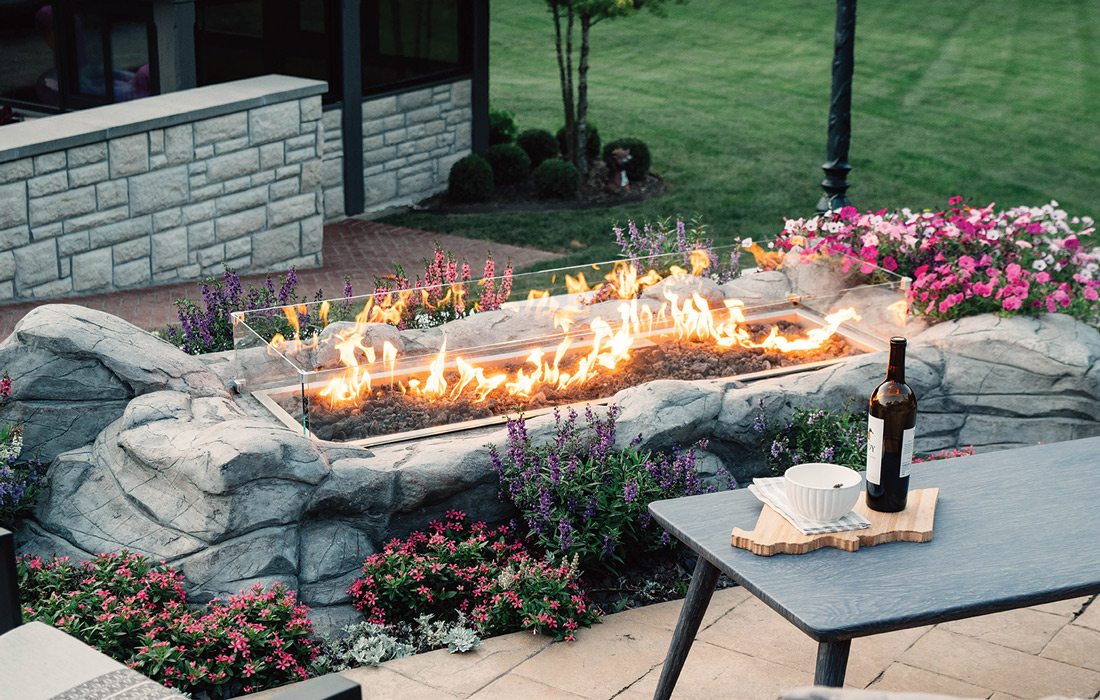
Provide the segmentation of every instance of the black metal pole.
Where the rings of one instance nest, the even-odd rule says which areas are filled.
[[[490,27],[489,0],[473,0],[473,18],[471,96],[472,127],[471,131],[472,151],[476,153],[484,153],[489,148],[489,58],[490,48],[489,41]]]
[[[0,636],[22,624],[22,619],[19,598],[14,539],[14,534],[0,527]]]
[[[828,123],[827,162],[822,165],[825,175],[822,185],[824,193],[817,205],[818,212],[831,211],[851,204],[845,194],[848,189],[847,174],[852,169],[848,161],[851,133],[851,94],[854,65],[854,50],[856,19],[856,0],[837,0],[834,54],[832,65],[832,82]]]
[[[365,198],[362,108],[363,97],[360,18],[361,0],[342,0],[340,4],[342,117],[342,142],[343,156],[342,167],[344,202],[344,213],[349,216],[362,213],[365,207]]]

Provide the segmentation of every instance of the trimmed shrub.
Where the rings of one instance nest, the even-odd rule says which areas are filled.
[[[533,171],[532,178],[538,195],[543,198],[552,199],[571,199],[576,197],[579,186],[579,174],[576,168],[572,163],[555,158],[543,162]]]
[[[631,182],[644,181],[649,173],[651,164],[651,156],[648,148],[644,142],[635,138],[624,138],[611,141],[603,147],[603,160],[610,164],[611,154],[616,149],[627,149],[631,155],[631,160],[627,162],[625,170]]]
[[[586,141],[586,153],[589,161],[592,161],[600,157],[601,150],[600,149],[601,143],[598,128],[590,122],[587,126]],[[560,153],[564,155],[566,152],[566,131],[564,126],[556,133],[556,138]]]
[[[530,159],[532,167],[536,168],[545,161],[558,156],[558,144],[554,136],[544,129],[529,129],[520,133],[516,140],[516,144],[526,152]]]
[[[516,139],[517,129],[513,113],[503,110],[491,108],[489,112],[489,141],[490,145],[504,144],[513,142]]]
[[[471,154],[458,161],[452,166],[449,176],[448,197],[455,202],[474,202],[485,201],[491,197],[495,189],[493,171],[488,162],[481,156],[477,154]]]
[[[500,186],[517,184],[523,182],[529,176],[531,169],[531,160],[523,149],[513,143],[502,143],[491,146],[486,154],[486,158],[492,169],[495,183]]]

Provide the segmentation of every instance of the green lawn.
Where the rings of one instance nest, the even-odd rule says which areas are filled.
[[[653,169],[667,181],[669,193],[661,199],[611,209],[544,213],[444,216],[410,213],[389,218],[394,223],[555,250],[571,250],[578,261],[613,254],[609,229],[616,220],[701,215],[716,239],[775,233],[785,217],[810,213],[820,194],[829,87],[834,4],[820,0],[758,3],[692,0],[685,6],[672,6],[664,19],[645,14],[596,26],[590,78],[591,114],[604,139],[629,135],[645,139],[653,154]],[[877,0],[859,5],[854,86],[851,199],[859,207],[940,207],[951,194],[962,194],[980,203],[1037,204],[1056,199],[1074,214],[1100,214],[1100,4],[1084,0],[1015,0],[892,2]],[[491,104],[516,112],[519,128],[541,127],[556,131],[562,121],[551,21],[541,0],[510,0],[492,3]]]

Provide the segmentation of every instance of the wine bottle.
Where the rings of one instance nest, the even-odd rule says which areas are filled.
[[[894,336],[891,341],[886,379],[874,391],[869,400],[866,468],[866,501],[870,509],[882,512],[898,512],[905,509],[912,461],[917,405],[915,394],[905,382],[905,360],[906,338]]]

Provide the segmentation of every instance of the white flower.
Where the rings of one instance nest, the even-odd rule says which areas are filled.
[[[1032,265],[1033,269],[1040,272],[1046,269],[1047,264],[1044,260],[1040,259],[1034,261]]]
[[[747,237],[741,240],[741,246],[747,249],[752,247],[753,241],[751,238]]]
[[[986,238],[991,241],[997,241],[1001,236],[1001,231],[994,229],[992,229],[986,233]]]

